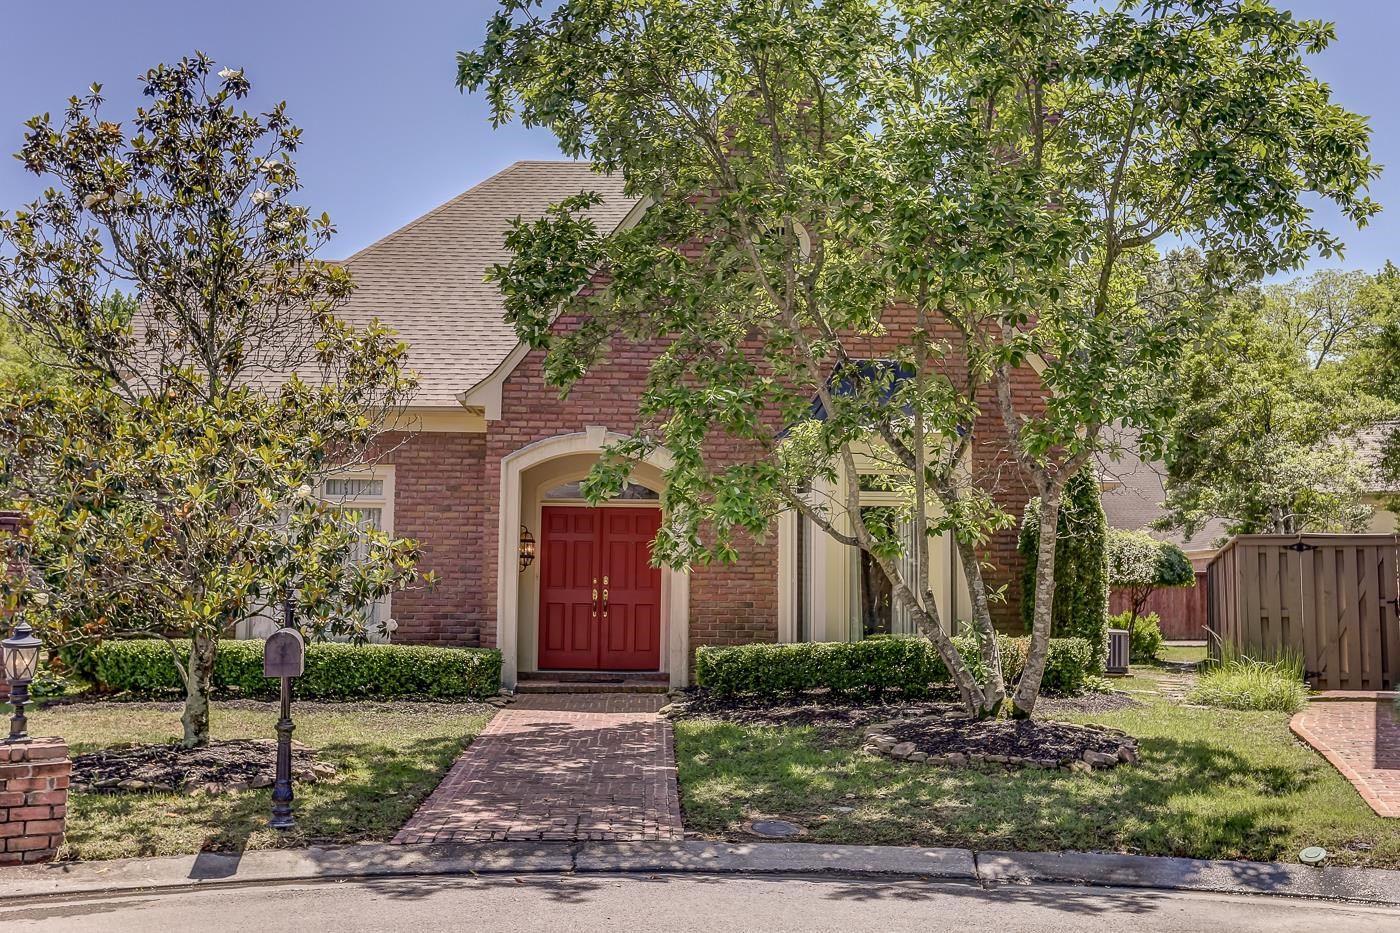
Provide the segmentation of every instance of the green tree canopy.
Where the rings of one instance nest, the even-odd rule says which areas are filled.
[[[173,652],[186,685],[185,744],[208,743],[208,696],[216,647],[243,619],[271,610],[295,589],[299,623],[309,633],[365,638],[364,604],[417,579],[415,543],[362,528],[357,516],[321,496],[322,481],[339,470],[362,467],[378,455],[380,426],[411,394],[414,379],[403,367],[405,347],[377,323],[357,331],[333,315],[353,287],[346,270],[314,259],[333,227],[291,200],[300,186],[293,159],[302,137],[280,104],[260,116],[239,109],[251,87],[241,70],[215,67],[203,55],[149,70],[142,81],[148,103],[125,123],[106,119],[99,87],[72,101],[57,123],[46,114],[29,121],[20,159],[51,186],[38,200],[0,219],[0,305],[12,325],[62,359],[70,385],[8,385],[0,396],[0,485],[33,518],[29,576],[14,593],[51,645],[128,634],[187,638],[188,660]]]
[[[1195,572],[1189,559],[1179,546],[1171,542],[1161,540],[1142,530],[1110,529],[1107,539],[1107,561],[1108,579],[1110,587],[1128,590],[1131,601],[1130,626],[1135,623],[1152,592],[1161,587],[1195,586]]]
[[[1355,433],[1383,416],[1387,407],[1355,389],[1354,381],[1339,377],[1336,361],[1320,368],[1314,362],[1316,340],[1280,323],[1259,291],[1248,289],[1227,300],[1167,389],[1178,407],[1167,460],[1169,488],[1163,527],[1180,527],[1190,537],[1213,518],[1223,518],[1230,534],[1359,531],[1366,525],[1372,509],[1362,500],[1373,483],[1370,468],[1356,455]]]
[[[1198,243],[1212,277],[1232,267],[1266,274],[1341,245],[1313,219],[1310,199],[1327,200],[1359,224],[1376,209],[1363,192],[1374,173],[1365,121],[1334,103],[1305,60],[1333,40],[1332,29],[1252,0],[1171,0],[1098,8],[1067,0],[853,0],[846,2],[566,0],[546,13],[532,0],[503,0],[479,49],[459,55],[459,85],[484,92],[496,118],[551,129],[565,153],[617,174],[649,209],[627,228],[601,233],[583,216],[591,195],[569,198],[539,222],[518,225],[508,240],[514,258],[494,272],[518,335],[545,353],[545,377],[565,388],[605,361],[615,340],[658,340],[634,436],[612,447],[589,489],[616,489],[631,462],[664,445],[673,455],[655,557],[676,566],[735,556],[735,534],[762,534],[780,509],[797,509],[828,534],[875,557],[900,602],[935,643],[970,709],[996,710],[1002,690],[975,546],[1006,519],[991,504],[992,480],[967,468],[977,415],[988,411],[1010,436],[1005,452],[1040,498],[1042,527],[1031,649],[1013,702],[1022,715],[1032,711],[1044,669],[1054,599],[1056,518],[1066,482],[1107,445],[1102,428],[1120,423],[1152,436],[1164,426],[1159,387],[1200,327],[1198,306],[1155,300],[1150,287],[1156,244],[1170,235]],[[927,538],[948,531],[958,543],[991,678],[977,685],[947,637],[927,582]],[[886,537],[859,518],[859,476],[871,458],[906,492],[907,538]],[[748,457],[715,457],[743,440]],[[607,287],[584,288],[602,270]]]

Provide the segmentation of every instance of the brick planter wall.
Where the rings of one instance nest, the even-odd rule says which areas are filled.
[[[63,841],[68,790],[72,767],[65,740],[58,738],[38,738],[25,742],[0,745],[0,865],[32,864],[54,858]]]

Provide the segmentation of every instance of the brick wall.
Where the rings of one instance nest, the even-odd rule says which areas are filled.
[[[59,738],[38,738],[24,742],[0,744],[0,865],[13,865],[46,861],[54,857],[63,842],[67,799],[72,763],[67,754],[66,742]]]
[[[501,419],[488,424],[485,476],[485,527],[492,531],[492,546],[482,549],[485,580],[495,580],[496,567],[494,535],[499,519],[500,462],[504,457],[533,442],[599,425],[624,434],[634,426],[638,396],[657,347],[643,344],[616,345],[606,364],[575,385],[567,399],[560,400],[558,390],[543,383],[540,352],[528,353],[503,386]],[[701,645],[777,641],[777,566],[776,528],[765,542],[741,541],[739,563],[733,566],[695,568],[690,580],[690,638],[692,650]],[[495,645],[495,590],[493,585],[482,594],[488,607],[483,623],[482,644]],[[741,444],[717,442],[716,456],[738,456]]]
[[[598,425],[626,434],[635,424],[637,399],[659,344],[615,343],[603,364],[573,386],[566,400],[543,382],[541,352],[529,352],[503,385],[501,419],[488,424],[484,486],[488,493],[484,517],[486,529],[496,529],[499,506],[490,492],[499,488],[501,459],[532,442]],[[691,574],[690,647],[777,641],[777,557],[775,528],[766,540],[742,542],[739,561],[731,566],[696,567]],[[1009,455],[1006,431],[994,406],[994,395],[988,390],[982,397],[983,414],[974,427],[973,470],[996,491],[997,501],[1018,519],[1030,494]],[[993,565],[986,575],[990,590],[1006,585],[1007,601],[992,606],[997,625],[1009,630],[1019,630],[1019,576],[1022,562],[1016,551],[1017,532],[1013,529],[994,535],[982,557]],[[714,463],[733,462],[754,454],[746,441],[712,436],[707,453]],[[905,337],[897,332],[889,336],[852,342],[852,352],[871,359],[890,355]],[[482,644],[495,644],[495,591],[489,587],[482,595],[490,606],[483,619]],[[1018,390],[1025,399],[1038,399],[1039,386],[1033,372],[1018,373]],[[483,548],[484,580],[494,580],[496,558],[494,546]],[[912,314],[895,308],[889,318],[892,328],[912,322]],[[577,322],[564,318],[555,327],[568,328]]]
[[[483,487],[483,467],[487,441],[483,434],[423,432],[407,437],[391,434],[384,439],[390,449],[383,462],[395,464],[393,534],[418,539],[423,553],[419,569],[435,571],[441,579],[436,587],[392,594],[391,613],[400,627],[393,638],[406,642],[452,646],[479,646],[484,615],[493,608],[487,605],[483,594],[495,592],[494,576],[486,576],[482,556],[488,549],[494,553],[496,537],[493,517],[487,534],[485,516],[496,487]]]

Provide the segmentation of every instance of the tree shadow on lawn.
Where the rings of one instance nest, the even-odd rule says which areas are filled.
[[[739,823],[756,815],[782,816],[807,826],[809,841],[930,845],[1033,850],[1107,850],[1201,857],[1267,859],[1280,855],[1292,834],[1298,803],[1290,798],[1315,783],[1315,773],[1259,763],[1211,742],[1158,737],[1140,739],[1142,765],[1081,774],[1053,771],[939,767],[891,761],[859,752],[859,733],[826,734],[812,729],[749,729],[713,722],[680,725],[677,745],[682,804],[688,827],[707,834],[740,838]]]
[[[296,829],[282,832],[270,829],[271,789],[212,795],[148,794],[78,794],[71,797],[66,851],[83,858],[108,857],[116,850],[124,856],[146,856],[186,852],[241,852],[250,848],[284,848],[390,838],[434,788],[467,743],[458,736],[419,738],[396,746],[330,742],[317,750],[319,758],[336,766],[339,774],[328,782],[312,784],[294,783]]]

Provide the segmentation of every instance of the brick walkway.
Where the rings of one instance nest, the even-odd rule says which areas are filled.
[[[1366,802],[1381,816],[1400,817],[1400,725],[1391,700],[1386,699],[1339,700],[1313,701],[1291,719],[1290,727],[1294,733],[1320,753],[1352,783]]]
[[[652,695],[593,694],[587,695],[523,696],[499,712],[450,769],[442,782],[394,838],[395,843],[472,842],[499,840],[672,840],[682,838],[671,724],[656,713],[666,698]]]

